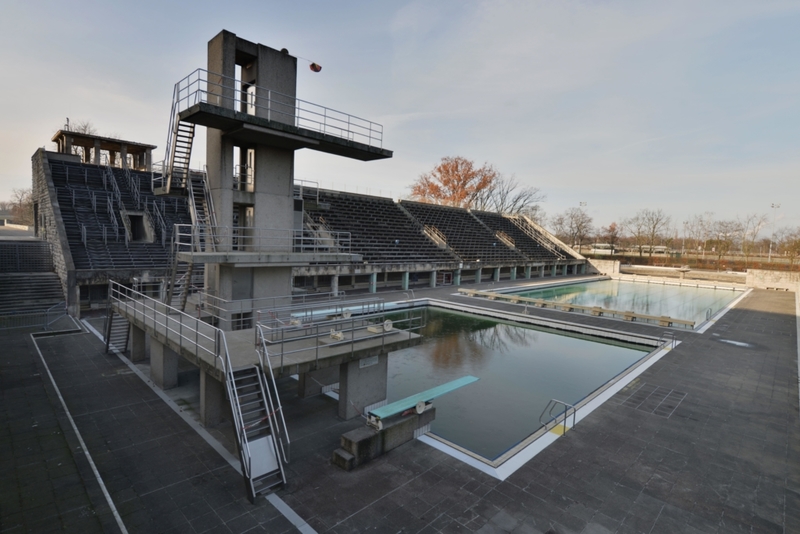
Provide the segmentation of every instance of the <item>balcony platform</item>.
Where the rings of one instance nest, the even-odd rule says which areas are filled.
[[[306,148],[363,161],[369,161],[392,158],[393,151],[303,128],[214,105],[204,102],[199,102],[178,113],[181,121],[221,130],[227,136],[238,142],[264,144],[294,150]]]

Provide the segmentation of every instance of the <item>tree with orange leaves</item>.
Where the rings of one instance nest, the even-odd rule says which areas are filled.
[[[422,174],[412,188],[412,198],[422,202],[448,206],[468,208],[472,206],[484,191],[490,188],[501,176],[491,165],[485,164],[479,168],[475,166],[474,162],[463,157],[443,157],[441,161],[431,172]]]

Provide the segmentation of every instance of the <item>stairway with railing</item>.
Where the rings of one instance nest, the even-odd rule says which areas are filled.
[[[179,352],[188,352],[213,365],[213,371],[221,373],[230,403],[240,453],[241,469],[251,503],[258,496],[269,492],[286,483],[284,464],[289,462],[289,438],[276,383],[270,364],[263,333],[258,332],[257,364],[233,368],[225,332],[199,319],[112,280],[109,284],[109,332],[117,314],[150,334],[159,333],[163,342]]]

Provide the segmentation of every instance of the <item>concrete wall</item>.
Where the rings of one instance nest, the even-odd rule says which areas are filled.
[[[800,272],[793,272],[777,271],[754,269],[749,269],[746,278],[746,283],[748,287],[758,288],[767,289],[765,288],[787,289],[791,291],[796,291],[800,290]]]
[[[62,225],[58,224],[62,217],[55,189],[52,182],[48,159],[49,155],[44,149],[39,148],[32,157],[32,192],[34,201],[38,204],[39,227],[37,237],[50,243],[54,269],[61,281],[70,315],[79,318],[80,312],[79,292],[76,285],[74,264],[71,255],[65,230]],[[61,159],[65,159],[65,155],[59,155]],[[77,156],[71,156],[77,161]]]
[[[616,260],[592,259],[587,259],[587,274],[618,274],[620,271],[620,261]]]

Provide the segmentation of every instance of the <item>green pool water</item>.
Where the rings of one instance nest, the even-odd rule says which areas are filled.
[[[731,290],[610,280],[566,285],[519,293],[521,296],[591,307],[598,306],[609,310],[628,311],[656,316],[663,316],[694,321],[698,325],[740,296],[741,292]]]
[[[492,461],[540,428],[539,415],[552,397],[573,405],[622,372],[649,352],[650,348],[566,334],[469,315],[429,308],[422,345],[391,353],[389,359],[388,401],[392,402],[466,375],[475,375],[481,380],[436,399],[434,403],[437,413],[431,432]]]

